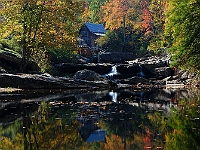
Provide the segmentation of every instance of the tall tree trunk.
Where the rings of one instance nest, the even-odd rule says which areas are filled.
[[[19,67],[19,71],[25,73],[27,72],[27,67],[30,55],[29,57],[29,55],[30,51],[29,53],[29,47],[28,49],[26,41],[24,38],[22,41],[22,59],[21,63]]]

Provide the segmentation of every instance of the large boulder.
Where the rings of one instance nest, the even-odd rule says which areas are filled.
[[[59,88],[65,88],[69,85],[69,86],[73,83],[69,84],[67,84],[70,82],[65,82],[64,79],[58,78],[56,78],[50,75],[46,74],[11,74],[3,73],[1,74],[0,75],[0,87],[12,87],[24,89],[40,89],[44,88],[48,89],[54,88],[52,89]]]
[[[103,76],[91,70],[83,69],[85,70],[81,70],[75,73],[75,75],[73,77],[74,80],[82,80],[93,81],[97,81],[108,82],[109,80]]]
[[[82,82],[86,84],[93,84],[94,86],[103,87],[116,86],[118,85],[105,77],[91,70],[83,69],[85,70],[81,70],[75,73],[75,75],[73,77],[74,80],[80,82]]]
[[[102,84],[98,84],[91,82],[79,82],[75,81],[71,78],[63,77],[54,77],[48,74],[11,74],[3,73],[1,74],[0,75],[0,87],[10,87],[24,89],[63,89],[88,88],[99,87],[97,88],[105,87],[103,83]]]
[[[156,68],[152,69],[152,73],[156,75],[158,79],[160,77],[163,78],[168,77],[173,75],[173,71],[172,68],[168,67],[158,67],[160,68]]]
[[[0,51],[0,66],[4,68],[6,70],[11,73],[17,72],[22,61],[22,59],[21,55],[14,51],[6,48],[1,48]],[[29,61],[27,65],[27,69],[26,67],[27,72],[31,73],[35,72],[33,73],[37,73],[41,70],[40,69],[36,62],[32,61]]]
[[[120,75],[119,78],[124,79],[122,78],[126,79],[124,78],[129,78],[133,76],[134,76],[138,75],[136,74],[140,72],[140,66],[139,68],[138,64],[130,64],[132,65],[128,64],[121,64],[117,66],[117,71]]]

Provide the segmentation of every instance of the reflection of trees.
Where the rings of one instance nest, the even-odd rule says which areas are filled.
[[[0,148],[7,150],[13,149],[17,150],[17,149],[21,150],[23,149],[27,150],[56,149],[62,150],[71,149],[80,149],[76,147],[78,147],[81,145],[82,141],[78,132],[79,123],[76,120],[75,122],[72,113],[74,113],[69,111],[71,110],[64,107],[63,109],[55,110],[55,112],[49,111],[49,106],[45,103],[42,102],[38,109],[32,116],[28,116],[28,114],[24,115],[23,122],[22,120],[23,128],[23,133],[18,133],[15,139],[9,138],[9,137],[5,135],[4,140],[0,140]]]
[[[171,132],[168,132],[166,135],[166,149],[172,150],[177,149],[194,149],[199,150],[200,148],[199,137],[200,139],[200,118],[199,120],[200,114],[200,95],[196,98],[181,100],[179,104],[182,108],[181,110],[174,110],[172,115],[169,119],[168,122],[168,126],[172,128]]]
[[[31,122],[31,126],[27,129],[27,133],[25,137],[27,142],[28,142],[28,146],[27,149],[60,149],[58,150],[72,149],[70,148],[76,149],[76,146],[80,145],[81,141],[81,139],[78,132],[79,123],[76,121],[74,121],[69,111],[69,109],[64,109],[56,110],[54,114],[49,114],[48,107],[47,103],[41,103],[40,107],[39,107],[37,112],[30,118]],[[65,116],[64,115],[64,114],[69,114]]]
[[[118,149],[122,150],[123,149],[143,149],[144,143],[143,139],[147,134],[145,131],[146,128],[150,128],[151,127],[150,122],[149,122],[147,117],[146,110],[133,106],[124,104],[120,105],[121,104],[115,105],[110,106],[106,106],[108,107],[107,109],[111,110],[111,114],[105,117],[101,122],[101,127],[107,130],[106,144],[104,146],[105,149],[109,149],[111,150]],[[113,113],[112,111],[113,108]]]
[[[13,149],[14,150],[40,150],[47,149],[54,150],[52,149],[64,150],[68,149],[79,150],[114,150],[118,149],[123,150],[123,149],[130,150],[132,149],[137,150],[145,149],[145,147],[155,148],[164,148],[165,143],[166,141],[166,149],[200,149],[199,138],[200,132],[199,128],[200,124],[199,113],[200,115],[200,97],[196,98],[178,101],[179,109],[171,111],[172,115],[165,116],[163,112],[151,110],[126,104],[122,100],[118,103],[108,103],[99,105],[97,110],[97,105],[92,106],[92,104],[87,107],[83,107],[81,103],[75,105],[71,103],[67,104],[59,103],[49,105],[46,103],[42,102],[35,112],[31,114],[27,111],[23,109],[23,115],[22,120],[16,120],[14,123],[0,129],[0,135],[4,137],[0,141],[0,149],[7,150]],[[77,117],[79,113],[83,113],[84,109],[88,114],[92,113],[97,114],[102,118],[97,124],[101,129],[105,129],[107,133],[106,138],[106,142],[101,142],[87,143],[83,141],[78,130],[80,125],[79,122],[75,121],[75,116]]]
[[[161,142],[161,140],[156,140],[154,145],[165,145],[165,150],[176,150],[174,149],[180,150],[185,149],[183,150],[190,149],[196,149],[194,150],[200,149],[200,142],[199,144],[200,132],[199,128],[200,126],[200,118],[199,120],[200,114],[200,96],[196,98],[184,99],[183,99],[179,101],[179,108],[177,109],[172,109],[171,114],[171,115],[167,117],[162,115],[161,113],[156,112],[151,115],[149,115],[149,117],[152,123],[156,128],[157,129],[156,134],[164,135]],[[164,138],[166,143],[166,144],[163,143]]]

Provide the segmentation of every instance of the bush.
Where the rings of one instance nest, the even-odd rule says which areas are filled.
[[[73,52],[73,51],[66,48],[54,49],[56,48],[50,48],[52,49],[48,49],[47,51],[49,58],[49,59],[52,64],[65,63],[71,63],[76,61],[75,52]]]

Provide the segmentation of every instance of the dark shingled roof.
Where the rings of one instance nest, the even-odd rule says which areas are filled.
[[[105,28],[104,30],[104,25],[102,24],[86,23],[85,24],[86,26],[90,31],[91,32],[95,34],[101,33],[99,34],[105,34],[106,32]]]

